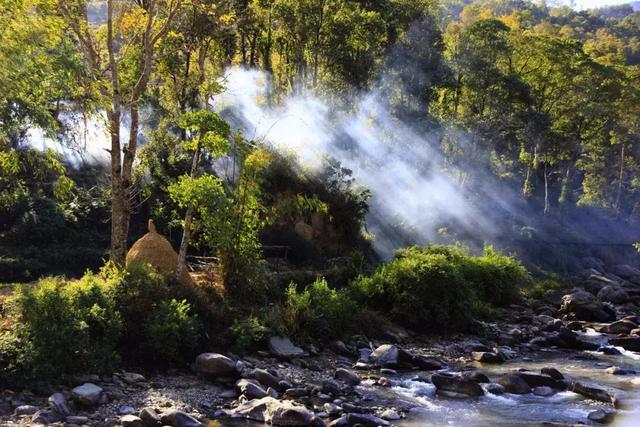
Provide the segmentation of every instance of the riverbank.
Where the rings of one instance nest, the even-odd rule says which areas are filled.
[[[639,271],[628,265],[607,269],[595,265],[574,279],[571,291],[549,290],[539,299],[523,300],[520,304],[496,310],[490,322],[474,322],[472,334],[438,337],[415,334],[399,327],[390,327],[375,341],[359,335],[318,348],[311,346],[300,348],[284,337],[271,337],[268,348],[251,355],[201,353],[188,370],[148,374],[119,371],[111,375],[78,377],[63,385],[43,385],[31,391],[15,392],[4,389],[0,406],[0,425],[28,425],[32,424],[149,427],[155,426],[194,427],[204,425],[234,426],[240,423],[286,425],[436,426],[441,425],[563,425],[615,423],[622,426],[640,418],[640,333],[637,300],[640,290]]]

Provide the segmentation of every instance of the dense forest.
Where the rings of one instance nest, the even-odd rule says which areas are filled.
[[[132,239],[140,235],[147,217],[153,217],[177,245],[186,207],[168,195],[168,187],[191,168],[193,150],[179,145],[196,128],[180,124],[185,114],[202,112],[225,87],[223,75],[231,66],[258,68],[271,75],[272,83],[264,103],[275,106],[298,94],[311,94],[329,99],[337,110],[350,111],[359,95],[376,89],[388,103],[390,113],[419,133],[430,133],[443,160],[439,166],[478,205],[493,205],[486,191],[487,181],[528,220],[514,220],[495,215],[491,220],[520,227],[532,226],[536,217],[568,218],[560,228],[571,227],[590,215],[621,221],[622,226],[637,221],[639,198],[638,168],[640,13],[628,5],[581,11],[522,1],[248,1],[114,2],[110,17],[106,1],[75,2],[35,1],[2,2],[2,92],[1,263],[8,280],[51,272],[80,273],[86,266],[96,267],[111,243],[111,256],[121,262]],[[51,150],[41,151],[28,141],[34,128],[80,152],[93,142],[78,135],[78,123],[99,115],[111,129],[110,168],[104,162],[74,161]],[[319,182],[262,190],[260,203],[272,209],[318,209],[329,201],[331,187],[318,196]],[[342,198],[353,234],[358,234],[368,195],[361,190]],[[195,149],[203,161],[194,169],[211,169],[213,159],[230,155],[213,146]],[[278,206],[273,191],[302,197]],[[335,162],[318,181],[340,173],[340,164]],[[68,255],[83,261],[76,270],[62,261]],[[411,243],[411,230],[403,230],[397,243]],[[270,223],[282,222],[291,212],[280,213]],[[613,232],[609,241],[628,241]]]

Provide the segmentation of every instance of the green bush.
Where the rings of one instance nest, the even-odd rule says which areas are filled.
[[[390,316],[391,319],[405,326],[416,330],[434,332],[443,332],[466,329],[472,319],[475,296],[472,288],[465,279],[462,266],[464,257],[459,251],[441,247],[424,248],[410,247],[399,251],[393,260],[381,266],[378,270],[368,277],[361,276],[352,283],[351,291],[360,302]]]
[[[175,365],[189,363],[198,347],[199,334],[201,327],[197,317],[191,313],[191,305],[185,300],[179,301],[172,299],[168,301],[162,301],[152,313],[147,326],[147,334],[141,346],[146,355],[145,359],[150,359],[157,365]]]
[[[545,279],[547,280],[538,281],[532,286],[524,290],[525,295],[531,298],[538,299],[542,298],[547,291],[569,290],[567,285],[552,279]]]
[[[15,359],[21,359],[23,368],[28,368],[34,376],[42,377],[61,376],[82,372],[106,372],[116,366],[118,362],[117,346],[122,330],[122,322],[112,292],[115,284],[121,279],[121,273],[114,269],[105,268],[98,275],[86,274],[81,280],[67,281],[61,278],[49,278],[40,280],[32,287],[23,287],[18,289],[14,300],[15,320],[15,336],[24,346],[23,354]]]
[[[265,342],[269,334],[269,330],[257,316],[250,316],[241,320],[236,319],[230,329],[235,348],[241,352],[256,350]]]
[[[464,247],[435,245],[422,248],[415,246],[400,250],[392,261],[382,266],[371,276],[359,278],[352,283],[351,290],[358,301],[390,315],[392,319],[417,330],[440,332],[464,330],[473,317],[480,315],[487,317],[492,311],[492,306],[506,306],[518,300],[520,287],[530,280],[528,272],[515,258],[500,254],[491,247],[486,247],[483,256],[473,257]]]
[[[183,364],[190,360],[198,348],[201,328],[197,316],[191,313],[191,306],[187,301],[174,298],[179,288],[149,266],[136,266],[129,273],[108,263],[98,274],[86,273],[81,280],[68,280],[58,277],[42,279],[32,286],[19,287],[7,304],[5,325],[9,325],[0,339],[0,383],[20,386],[29,381],[59,378],[74,374],[111,372],[122,360],[149,367]]]
[[[353,330],[354,322],[358,312],[358,308],[354,300],[350,298],[346,290],[339,290],[331,289],[324,278],[320,278],[302,291],[298,291],[296,285],[292,283],[287,290],[285,301],[281,306],[277,307],[272,315],[273,328],[286,335],[295,337],[299,340],[327,340],[340,337]]]
[[[505,307],[517,301],[520,295],[520,289],[531,281],[528,271],[516,258],[499,253],[491,246],[486,246],[482,256],[475,257],[465,256],[464,260],[465,268],[464,275],[478,293],[480,299],[498,307]]]

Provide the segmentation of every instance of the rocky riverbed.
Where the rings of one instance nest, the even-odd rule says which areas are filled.
[[[268,349],[255,355],[242,357],[214,352],[199,355],[190,370],[143,376],[132,372],[117,372],[110,376],[78,378],[66,386],[46,386],[31,392],[2,391],[0,425],[26,425],[33,424],[147,427],[167,425],[177,427],[258,425],[266,423],[287,426],[340,426],[541,425],[603,424],[640,425],[640,308],[640,271],[627,265],[605,268],[599,260],[586,259],[584,272],[574,279],[575,288],[568,292],[549,291],[541,301],[528,301],[498,313],[491,322],[477,322],[474,335],[435,338],[414,335],[397,327],[387,331],[381,339],[371,340],[358,335],[322,348],[299,348],[286,338],[272,337]]]

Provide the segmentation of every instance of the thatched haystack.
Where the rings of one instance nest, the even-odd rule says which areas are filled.
[[[130,249],[126,258],[126,266],[127,268],[136,263],[146,263],[151,265],[161,273],[169,275],[174,273],[177,265],[178,256],[168,240],[157,232],[153,220],[149,220],[148,233],[135,242]],[[192,281],[187,270],[183,270],[183,273],[179,279],[180,282],[185,285],[191,285]]]

